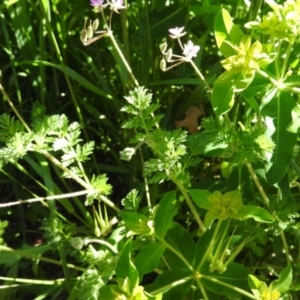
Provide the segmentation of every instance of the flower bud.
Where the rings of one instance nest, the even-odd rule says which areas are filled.
[[[98,29],[99,25],[99,19],[95,19],[93,22],[92,27],[94,32],[95,31]]]
[[[168,45],[167,46],[167,42],[165,42],[161,44],[160,45],[159,47],[162,53],[163,54],[164,54],[166,50]]]
[[[101,233],[101,231],[99,227],[97,226],[95,226],[94,231],[94,233],[96,237],[100,237]]]
[[[170,62],[170,61],[172,57],[172,53],[173,55],[171,47],[167,52],[166,55],[166,61],[169,62]]]
[[[166,63],[165,59],[162,59],[160,62],[160,69],[163,71],[165,71],[166,67]]]
[[[87,42],[87,30],[85,29],[83,29],[81,33],[80,38],[81,42],[83,43]]]
[[[73,238],[70,242],[71,245],[76,249],[80,250],[85,244],[85,243],[84,239],[83,239],[79,237],[74,237],[76,238]]]

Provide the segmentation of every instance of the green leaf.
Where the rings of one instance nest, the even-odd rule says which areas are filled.
[[[279,279],[274,281],[271,285],[273,289],[277,289],[280,293],[282,295],[286,293],[288,291],[292,281],[292,269],[290,264],[280,272],[280,276]]]
[[[167,193],[166,193],[162,199],[161,200],[155,213],[154,222],[155,234],[159,236],[160,238],[164,238],[165,235],[167,231],[171,225],[174,213],[173,201],[176,200],[176,193],[175,191],[171,191]]]
[[[20,66],[24,64],[24,65],[37,66],[49,66],[57,69],[63,72],[69,76],[71,78],[87,89],[99,95],[111,100],[116,101],[112,96],[108,94],[103,91],[79,74],[72,69],[66,66],[64,66],[46,61],[40,61],[37,60],[33,61],[23,61],[17,65],[21,65]]]
[[[255,297],[259,298],[262,292],[267,289],[267,284],[262,281],[258,280],[255,276],[249,274],[248,277],[248,284],[251,290]]]
[[[240,42],[244,35],[243,33],[238,26],[233,23],[231,17],[228,12],[227,10],[223,9],[217,14],[214,25],[214,32],[217,44],[218,47],[224,56],[227,57],[231,56],[236,54],[236,53],[233,49],[227,42],[231,42],[233,45],[237,45]]]
[[[123,219],[127,228],[133,232],[137,234],[145,234],[147,235],[152,233],[152,228],[148,225],[151,225],[149,219],[144,215],[138,213],[132,212],[127,212],[123,211],[122,213],[121,211],[121,216]]]
[[[211,208],[211,204],[208,200],[208,197],[213,193],[211,193],[207,190],[195,189],[191,189],[190,188],[189,193],[193,201],[197,206],[208,210]]]
[[[245,220],[252,218],[256,220],[258,222],[267,223],[271,223],[275,221],[274,217],[266,210],[260,207],[256,206],[243,206],[235,215],[234,219]]]
[[[270,92],[263,101],[262,106],[261,113],[265,120],[267,127],[266,135],[271,138],[276,145],[275,149],[267,167],[267,181],[271,184],[279,182],[283,177],[287,170],[287,168],[290,163],[293,156],[293,150],[297,139],[297,135],[287,131],[287,127],[291,122],[291,112],[295,105],[295,101],[290,94],[282,91],[277,93],[271,90]]]
[[[116,274],[117,278],[124,279],[129,278],[130,284],[130,291],[133,292],[134,287],[138,285],[139,281],[139,275],[137,270],[133,264],[131,260],[131,240],[128,240],[125,244],[123,248],[117,263],[116,268]]]
[[[193,261],[193,257],[195,249],[195,244],[190,234],[180,225],[174,222],[173,222],[171,227],[166,234],[165,239],[165,241],[169,244],[176,250],[192,265]],[[181,258],[175,254],[174,255],[176,256],[172,256],[172,262],[170,259],[170,265],[174,268],[178,267],[178,261],[183,262]],[[184,264],[186,268],[187,268],[187,264]]]
[[[300,129],[300,104],[298,104],[293,108],[292,113],[292,121],[287,128],[288,131],[292,133],[298,133],[300,132],[299,127]]]
[[[142,278],[144,274],[146,274],[152,272],[157,265],[161,257],[161,256],[165,250],[165,246],[160,243],[153,243],[143,247],[136,257],[134,261],[134,263],[139,273],[139,277]]]
[[[219,116],[229,111],[232,107],[234,103],[234,88],[235,82],[239,75],[239,74],[226,71],[216,79],[216,80],[213,87],[211,101],[216,114]]]

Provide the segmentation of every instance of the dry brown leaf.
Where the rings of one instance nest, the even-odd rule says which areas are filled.
[[[198,132],[198,117],[201,116],[205,115],[204,108],[201,104],[200,107],[194,106],[189,107],[187,111],[185,113],[185,117],[184,119],[179,121],[175,121],[175,127],[177,128],[182,127],[187,128],[189,133],[194,133]]]

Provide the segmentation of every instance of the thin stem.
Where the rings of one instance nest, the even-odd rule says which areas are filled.
[[[291,52],[293,47],[293,44],[288,44],[287,50],[285,52],[285,56],[282,64],[281,71],[281,78],[284,78],[286,70],[287,65],[290,55]]]
[[[147,176],[144,176],[144,181],[145,191],[147,202],[148,207],[151,212],[152,210],[151,199],[149,190],[149,186]],[[144,170],[144,164],[143,151],[142,153],[141,148],[139,148],[139,151],[141,162]]]
[[[85,195],[93,191],[94,190],[85,190],[83,191],[82,191],[70,193],[60,195],[56,195],[50,196],[40,197],[24,200],[19,200],[14,202],[2,203],[0,204],[0,208],[18,205],[29,203],[39,202],[43,201],[47,201],[63,199],[67,198],[76,197],[83,195]]]
[[[173,282],[156,290],[150,292],[151,295],[157,295],[157,294],[165,292],[172,288],[184,283],[187,282],[187,281],[192,279],[192,277],[187,277],[183,278],[179,280]]]
[[[60,285],[64,283],[65,279],[66,278],[51,280],[38,280],[34,279],[20,278],[4,277],[0,276],[0,280],[6,281],[10,281],[15,282],[29,284],[50,285]],[[77,280],[76,278],[73,280]]]
[[[108,36],[109,36],[114,46],[118,53],[126,68],[134,83],[136,87],[139,87],[139,84],[132,71],[131,68],[127,62],[127,61],[122,52],[115,39],[111,30],[108,31]]]
[[[118,254],[118,251],[114,246],[107,242],[103,240],[98,239],[94,239],[86,238],[84,240],[84,244],[86,245],[90,243],[95,243],[103,245],[110,249],[114,254]]]
[[[264,201],[268,208],[270,207],[269,203],[269,199],[266,194],[257,177],[253,169],[251,164],[250,163],[246,163],[246,165],[250,173],[252,178],[256,185]]]
[[[288,245],[286,240],[285,235],[283,231],[281,231],[280,234],[281,239],[283,244],[283,246],[285,250],[286,259],[288,264],[290,264],[291,263],[290,258],[289,250]]]
[[[209,300],[209,299],[206,293],[205,289],[202,284],[200,280],[198,279],[197,278],[196,283],[201,291],[204,298],[204,300]]]
[[[248,293],[248,292],[241,289],[237,287],[227,283],[219,280],[214,277],[203,275],[202,274],[202,278],[204,278],[208,280],[231,289],[241,294],[246,296],[251,299],[256,299],[256,297],[252,294]]]
[[[25,257],[54,264],[61,266],[62,266],[62,262],[52,259],[44,257],[39,254],[38,255],[23,251],[16,250],[2,245],[0,245],[0,251],[8,252],[23,257]],[[85,269],[68,263],[66,267],[70,268],[83,272],[85,271]]]
[[[78,183],[82,186],[88,190],[94,189],[90,186],[90,185],[83,180],[69,169],[63,166],[61,162],[59,161],[53,156],[48,152],[44,150],[40,150],[40,154],[41,153],[46,156],[49,160],[63,171],[66,173]],[[121,211],[115,204],[106,197],[104,195],[100,195],[99,198],[101,200],[116,211],[119,212]]]
[[[28,132],[31,132],[31,130],[23,118],[19,113],[17,109],[15,107],[13,103],[8,95],[5,90],[1,83],[0,84],[0,90],[6,100],[9,104],[12,109],[18,118],[24,126]]]
[[[179,257],[186,265],[191,272],[194,272],[194,270],[193,268],[183,255],[169,244],[166,241],[155,234],[154,235],[155,239],[159,240],[163,245]]]
[[[210,93],[212,93],[212,89],[211,88],[205,79],[201,72],[192,60],[188,61],[190,62],[196,72],[200,78],[204,83],[205,85],[208,89]]]
[[[206,229],[201,219],[200,218],[198,213],[192,201],[185,188],[180,181],[173,180],[173,181],[177,186],[180,190],[186,201],[191,211],[197,222],[202,233],[203,233],[207,230]]]
[[[267,79],[276,87],[278,87],[278,81],[271,76],[266,72],[260,69],[256,70],[256,72],[262,76]]]
[[[197,272],[199,272],[199,271],[203,265],[206,260],[206,259],[210,252],[211,253],[213,245],[215,244],[216,237],[220,229],[222,221],[220,220],[218,220],[217,224],[212,237],[209,244],[207,249],[204,254],[199,264],[196,269]]]

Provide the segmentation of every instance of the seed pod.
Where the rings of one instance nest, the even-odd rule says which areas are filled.
[[[167,46],[168,46],[166,42],[165,42],[161,44],[160,45],[159,47],[162,53],[163,54],[164,54],[167,48]]]
[[[165,59],[162,59],[160,62],[160,69],[163,71],[165,71],[166,67],[166,63]]]
[[[81,33],[80,38],[81,42],[83,43],[87,42],[87,30],[85,29],[83,29]]]
[[[100,237],[101,233],[101,231],[99,227],[97,226],[95,226],[94,231],[94,233],[96,237]]]
[[[173,52],[172,54],[172,49],[171,48],[167,51],[166,56],[166,61],[169,62],[171,61],[172,56]]]
[[[93,28],[91,24],[91,21],[89,27],[88,25],[87,34],[87,38],[90,39],[93,37],[94,31],[93,33]]]
[[[94,32],[98,29],[100,21],[99,23],[99,19],[95,19],[93,22],[92,27]]]

